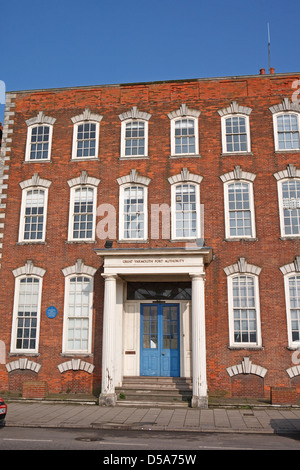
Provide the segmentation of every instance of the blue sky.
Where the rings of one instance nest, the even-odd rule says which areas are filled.
[[[259,73],[260,68],[268,69],[267,26],[269,21],[271,41],[271,64],[277,72],[300,72],[299,34],[300,0],[222,0],[154,0],[148,1],[138,0],[50,0],[0,0],[0,35],[1,47],[0,80],[5,81],[6,91],[88,85],[123,83],[223,76],[252,75]],[[0,104],[0,121],[3,121],[4,104]]]

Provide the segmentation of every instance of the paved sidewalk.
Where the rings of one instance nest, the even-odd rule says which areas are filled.
[[[102,429],[142,430],[165,431],[217,432],[272,433],[282,434],[289,433],[300,433],[300,408],[269,407],[265,408],[256,407],[247,409],[235,408],[211,408],[202,410],[187,408],[149,408],[116,406],[112,408],[99,406],[94,404],[85,404],[34,402],[18,402],[8,402],[8,412],[6,418],[6,426],[77,428]]]

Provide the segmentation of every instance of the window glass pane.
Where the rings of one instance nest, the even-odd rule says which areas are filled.
[[[153,282],[145,283],[131,282],[127,282],[127,299],[130,300],[191,300],[191,283],[189,282],[173,283],[175,282]],[[145,309],[144,314],[145,316]]]

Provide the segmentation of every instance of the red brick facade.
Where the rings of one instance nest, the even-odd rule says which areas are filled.
[[[270,107],[281,104],[285,98],[296,107],[300,104],[293,101],[294,85],[300,78],[300,74],[265,75],[192,80],[17,92],[8,94],[7,111],[11,112],[6,121],[2,143],[4,167],[2,178],[4,198],[0,200],[0,213],[5,214],[0,221],[3,235],[0,277],[1,295],[0,309],[1,327],[0,339],[5,345],[5,360],[0,361],[0,391],[21,389],[22,378],[13,379],[12,375],[25,374],[42,383],[47,382],[48,393],[76,392],[99,393],[101,384],[103,289],[101,258],[95,252],[95,248],[104,248],[105,241],[97,238],[95,243],[68,243],[68,228],[70,197],[69,180],[79,177],[83,170],[90,176],[101,180],[97,188],[97,205],[109,203],[119,210],[119,186],[116,180],[134,169],[141,175],[151,179],[148,189],[148,204],[171,204],[169,178],[187,168],[189,172],[203,177],[200,186],[200,198],[204,208],[204,230],[205,246],[213,248],[213,259],[206,267],[205,295],[207,380],[209,393],[239,396],[244,394],[269,396],[271,387],[292,387],[292,382],[287,370],[296,365],[292,358],[294,350],[288,347],[287,322],[284,277],[280,268],[293,262],[300,253],[300,238],[281,238],[276,175],[292,164],[300,171],[300,150],[275,152],[272,114]],[[65,280],[62,270],[75,264],[79,257],[86,265],[95,268],[92,340],[92,353],[83,357],[69,355],[62,357],[62,347]],[[262,346],[255,348],[231,348],[229,340],[227,278],[224,268],[234,265],[242,257],[247,263],[262,268],[259,277],[259,294]],[[32,355],[11,353],[11,342],[15,279],[13,271],[24,266],[27,260],[32,260],[34,266],[44,269],[38,354]],[[256,176],[253,183],[256,235],[253,239],[228,240],[225,235],[224,184],[220,177],[234,170],[236,166]],[[40,178],[50,181],[45,243],[18,243],[22,191],[19,184],[32,178],[36,172]],[[177,110],[183,104],[199,112],[199,156],[170,158],[170,112]],[[250,108],[251,152],[223,155],[222,150],[221,119],[218,111],[228,107],[234,101],[240,106]],[[120,159],[120,142],[121,124],[119,115],[135,107],[139,110],[151,114],[149,121],[148,159]],[[87,108],[93,113],[101,115],[98,158],[90,161],[71,161],[73,132],[72,117],[79,115]],[[26,120],[37,116],[39,112],[55,119],[50,162],[25,161],[27,130]],[[230,375],[226,369],[242,363],[245,357],[249,357],[252,363],[267,370],[264,376],[245,373]],[[120,248],[152,248],[182,246],[180,241],[176,242],[161,238],[152,240],[147,243],[117,243]],[[94,366],[93,373],[74,369],[61,373],[57,365],[77,358]],[[37,372],[27,371],[28,365],[20,364],[13,370],[8,371],[7,365],[25,358],[41,366]],[[56,306],[58,313],[54,319],[47,318],[45,311],[51,304]]]

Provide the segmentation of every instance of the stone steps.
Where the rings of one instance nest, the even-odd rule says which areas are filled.
[[[124,377],[123,382],[121,387],[116,387],[117,401],[117,405],[128,406],[173,406],[189,406],[192,394],[192,386],[191,379],[186,378],[164,377]]]

